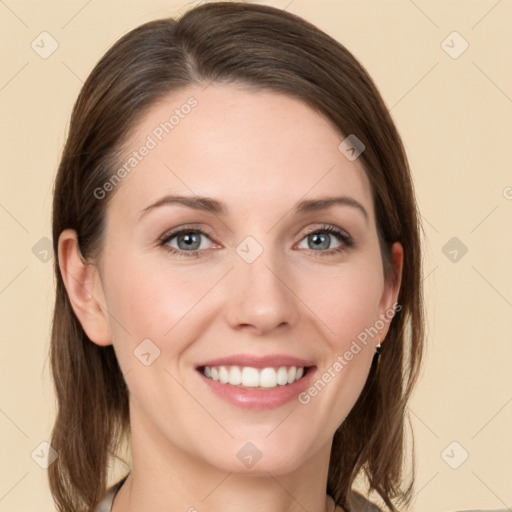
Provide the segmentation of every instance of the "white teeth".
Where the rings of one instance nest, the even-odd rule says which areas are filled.
[[[227,369],[226,368],[226,367],[221,366],[218,371],[219,377],[219,381],[223,384],[227,383],[229,380],[229,374]]]
[[[246,387],[259,387],[259,373],[257,369],[249,367],[244,367],[242,371],[242,376],[241,374],[242,381],[242,385]]]
[[[269,367],[259,369],[251,367],[225,366],[211,367],[207,366],[203,368],[203,373],[206,377],[221,383],[252,388],[260,387],[265,388],[273,388],[293,383],[301,378],[304,374],[304,367],[281,367],[277,368]]]
[[[229,372],[229,384],[234,385],[238,385],[242,384],[242,374],[241,370],[237,367],[232,367],[230,371]]]
[[[288,372],[286,368],[284,367],[280,367],[277,372],[276,376],[277,382],[277,384],[282,385],[284,385],[288,383]]]
[[[261,387],[272,388],[277,386],[277,374],[275,368],[265,368],[260,371],[259,382]]]
[[[288,384],[290,384],[294,382],[296,377],[296,373],[297,371],[296,367],[292,367],[288,370],[288,374],[287,376],[288,380]]]

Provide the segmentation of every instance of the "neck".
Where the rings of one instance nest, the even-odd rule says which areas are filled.
[[[331,444],[324,445],[303,463],[287,471],[278,470],[272,471],[264,466],[264,457],[254,466],[259,471],[244,472],[219,468],[171,443],[140,417],[135,422],[132,414],[131,429],[132,467],[131,473],[117,495],[111,512],[165,512],[169,510],[223,512],[302,512],[306,510],[313,512],[332,512],[334,508],[333,500],[326,495],[326,486]]]

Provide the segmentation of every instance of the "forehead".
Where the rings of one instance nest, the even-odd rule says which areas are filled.
[[[205,88],[191,87],[173,92],[152,107],[134,128],[116,169],[125,169],[116,188],[111,207],[122,205],[124,214],[130,217],[163,195],[173,193],[207,196],[217,198],[238,213],[285,210],[302,198],[317,197],[329,195],[349,195],[366,206],[373,213],[370,184],[360,160],[349,161],[338,148],[345,137],[329,120],[298,99],[276,92],[247,90],[231,85],[212,84]]]

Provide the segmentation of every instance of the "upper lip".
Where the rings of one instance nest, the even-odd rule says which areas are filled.
[[[260,368],[271,367],[276,367],[276,368],[284,366],[309,367],[314,366],[314,362],[283,354],[260,356],[248,354],[238,354],[206,361],[196,366],[196,368],[199,368],[207,366],[234,366]]]

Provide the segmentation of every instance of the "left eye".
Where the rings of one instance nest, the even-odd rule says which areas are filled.
[[[343,242],[346,242],[345,238],[342,233],[334,230],[321,230],[308,234],[303,240],[302,244],[305,242],[307,246],[300,245],[297,247],[313,250],[321,250],[336,249],[343,245]],[[333,238],[338,238],[339,244],[332,248],[331,242]]]

